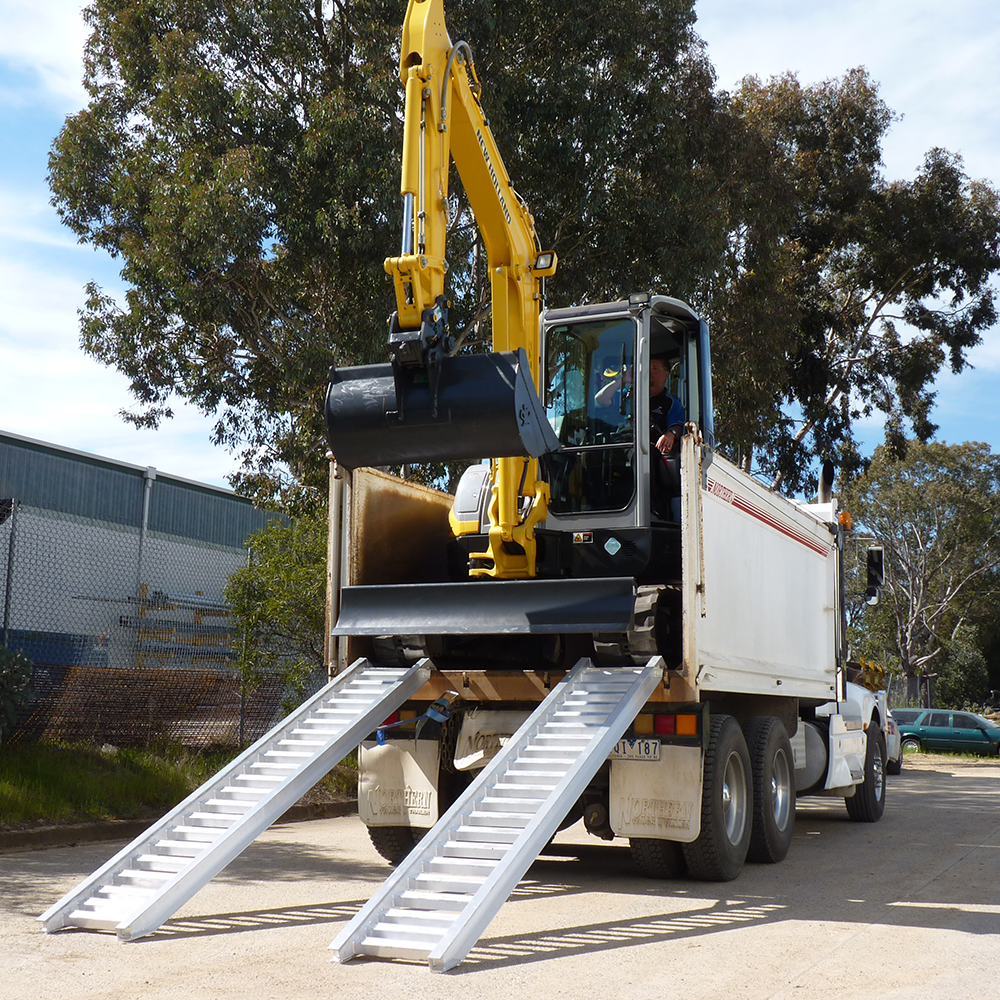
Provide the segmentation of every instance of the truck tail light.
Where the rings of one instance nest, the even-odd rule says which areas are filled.
[[[659,714],[654,717],[654,731],[656,735],[663,735],[672,736],[676,734],[676,716],[671,714]]]

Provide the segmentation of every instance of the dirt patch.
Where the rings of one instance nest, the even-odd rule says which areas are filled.
[[[982,768],[993,769],[1000,773],[1000,760],[996,757],[967,756],[939,753],[922,752],[908,753],[903,755],[903,770],[919,770],[956,773],[963,770]]]

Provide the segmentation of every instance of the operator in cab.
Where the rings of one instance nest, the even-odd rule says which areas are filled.
[[[667,391],[671,368],[670,358],[665,354],[657,354],[650,357],[649,374],[649,407],[652,445],[657,453],[653,454],[651,484],[653,513],[665,520],[680,521],[680,474],[677,447],[685,421],[685,412],[682,403]],[[606,372],[610,379],[593,398],[600,407],[611,407],[620,402],[622,392],[629,393],[632,372],[627,368],[621,372]]]

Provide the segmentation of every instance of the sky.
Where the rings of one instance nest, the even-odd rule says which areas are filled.
[[[123,291],[114,260],[80,244],[51,208],[46,180],[48,151],[65,118],[85,106],[81,58],[86,32],[79,0],[45,0],[38,4],[0,0],[0,303],[0,430],[218,485],[238,465],[233,456],[210,442],[211,419],[175,400],[175,417],[156,430],[137,430],[119,416],[131,403],[126,378],[91,359],[79,347],[78,313],[84,302],[84,284],[93,280],[113,295]],[[969,176],[1000,184],[1000,5],[993,0],[826,0],[699,0],[697,31],[705,40],[722,89],[731,89],[747,74],[766,79],[790,70],[806,85],[837,76],[862,64],[879,84],[881,96],[902,120],[894,125],[884,146],[885,174],[888,179],[912,179],[927,150],[938,145],[963,156]],[[939,441],[984,441],[1000,451],[1000,328],[994,328],[970,354],[973,369],[939,379],[933,420],[939,424]],[[880,440],[878,421],[859,429],[868,450]]]

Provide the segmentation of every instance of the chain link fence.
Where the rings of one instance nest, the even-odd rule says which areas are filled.
[[[112,509],[114,520],[91,515],[109,512],[109,503],[85,516],[66,509],[87,507],[74,494],[72,478],[61,480],[57,503],[38,504],[0,495],[0,600],[3,646],[12,651],[21,650],[34,665],[31,702],[23,708],[11,740],[87,741],[118,746],[147,746],[166,743],[199,749],[244,746],[260,737],[281,717],[285,687],[281,667],[250,686],[236,669],[235,628],[224,597],[227,578],[247,562],[246,535],[264,525],[264,515],[223,491],[197,489],[138,470],[132,474],[140,488],[121,508],[135,512],[134,524]]]

